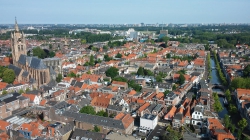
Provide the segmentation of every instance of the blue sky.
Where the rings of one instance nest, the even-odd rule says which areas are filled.
[[[58,24],[62,23],[73,24],[126,24],[124,23],[134,24],[143,22],[144,23],[225,23],[250,23],[250,0],[21,0],[0,0],[0,24],[6,24],[13,23],[16,15],[19,24],[32,24],[47,23]]]

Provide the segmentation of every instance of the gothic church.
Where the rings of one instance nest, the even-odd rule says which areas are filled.
[[[17,82],[23,81],[31,83],[37,87],[39,88],[41,86],[47,84],[52,80],[55,80],[56,74],[56,73],[52,68],[45,65],[42,59],[40,59],[37,57],[31,56],[27,56],[27,52],[26,45],[25,36],[23,32],[19,31],[19,28],[17,24],[17,22],[15,19],[15,29],[13,33],[11,33],[11,47],[12,51],[13,65],[9,65],[9,68],[14,70],[16,77]]]

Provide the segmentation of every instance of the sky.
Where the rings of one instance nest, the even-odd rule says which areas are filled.
[[[161,23],[167,24],[172,23],[176,24],[183,23],[250,23],[250,0],[20,0],[0,0],[0,24],[13,24],[16,16],[19,24],[136,24],[141,23],[150,24]]]

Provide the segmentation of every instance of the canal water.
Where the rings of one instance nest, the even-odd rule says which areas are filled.
[[[210,82],[212,84],[221,84],[220,80],[217,74],[217,70],[216,69],[212,69],[211,73],[211,77]],[[218,114],[220,118],[224,118],[225,115],[228,114],[228,111],[226,107],[225,107],[223,102],[224,98],[225,97],[219,97],[220,99],[220,101],[223,107],[223,110],[220,112]],[[211,63],[211,67],[216,67],[216,65],[214,60],[211,56],[210,63]],[[213,92],[218,92],[222,90],[220,89],[213,89],[212,88]]]

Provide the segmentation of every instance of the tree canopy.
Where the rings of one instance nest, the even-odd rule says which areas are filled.
[[[185,78],[183,74],[181,73],[178,79],[179,84],[181,85],[185,83]]]
[[[244,129],[248,124],[247,120],[244,118],[242,118],[238,123],[239,128],[242,130],[244,130]]]
[[[250,89],[250,78],[245,78],[237,77],[233,79],[230,86],[231,90],[234,90],[238,88]]]
[[[11,82],[12,84],[15,79],[15,74],[13,70],[11,69],[6,69],[3,73],[3,78],[2,76],[3,82],[9,83],[10,84]]]
[[[88,114],[95,115],[96,113],[93,107],[91,106],[84,106],[80,111],[80,113],[84,113]]]
[[[128,82],[128,80],[126,78],[122,77],[118,76],[120,77],[116,77],[111,80],[115,81]]]
[[[61,82],[61,81],[63,77],[61,76],[63,75],[59,73],[57,77],[56,76],[56,80],[58,83]]]
[[[142,87],[133,80],[131,80],[128,82],[128,86],[132,88],[136,91],[141,91]]]
[[[71,72],[66,76],[71,77],[76,77],[76,74],[73,72]]]
[[[147,69],[142,68],[144,67],[139,67],[139,69],[137,71],[137,75],[143,75],[148,76],[152,76],[155,74],[153,72]]]
[[[244,68],[243,73],[244,78],[245,77],[249,77],[250,75],[250,65],[248,65]]]
[[[215,102],[214,101],[213,107],[216,112],[220,112],[224,109],[223,108],[219,99],[219,97],[217,93],[213,93],[213,97]]]
[[[118,71],[120,71],[115,67],[110,67],[110,68],[106,70],[106,73],[105,71],[106,76],[113,78],[112,79],[120,74],[119,73]]]
[[[115,57],[118,58],[122,58],[122,54],[120,54],[119,51]]]

